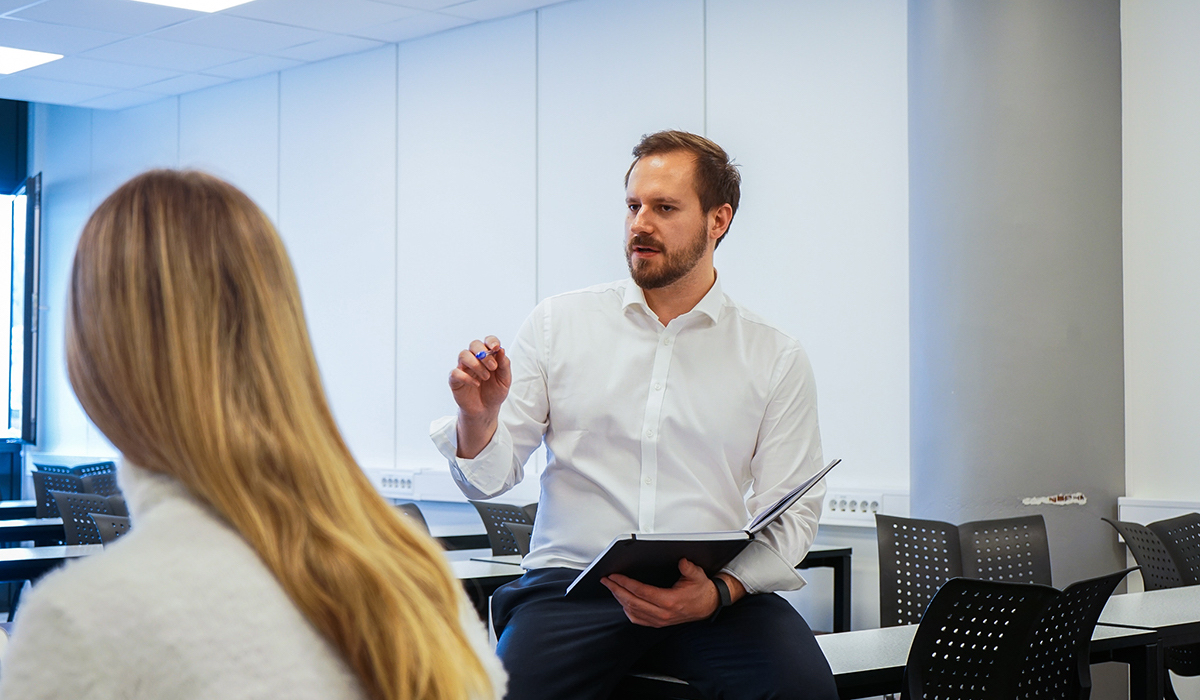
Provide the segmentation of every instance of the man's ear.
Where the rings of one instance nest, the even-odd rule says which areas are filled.
[[[708,212],[708,229],[709,237],[713,239],[720,239],[726,232],[732,220],[733,212],[731,205],[729,203],[725,203]]]

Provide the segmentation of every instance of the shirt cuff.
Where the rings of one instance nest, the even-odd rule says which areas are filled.
[[[794,566],[790,564],[774,549],[762,541],[753,540],[723,571],[737,578],[743,585],[749,594],[754,594],[781,591],[797,590],[806,585],[806,581]]]
[[[511,438],[504,424],[498,425],[494,436],[484,449],[473,459],[457,457],[457,418],[453,416],[446,416],[433,421],[430,426],[430,436],[438,450],[448,461],[452,476],[463,492],[470,499],[477,500],[491,498],[505,491],[510,486],[505,478],[498,479],[487,467],[495,461],[493,456],[505,445],[511,445]]]

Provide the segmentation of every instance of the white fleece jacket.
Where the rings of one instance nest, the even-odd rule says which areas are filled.
[[[336,700],[366,697],[351,669],[299,611],[255,553],[239,535],[173,479],[123,463],[118,473],[135,527],[99,555],[72,562],[42,580],[24,596],[18,609],[14,632],[0,665],[0,697],[16,700],[95,698],[99,699],[282,698]],[[500,663],[488,646],[483,627],[469,606],[464,606],[461,620],[495,684],[497,698],[503,696],[505,679]]]

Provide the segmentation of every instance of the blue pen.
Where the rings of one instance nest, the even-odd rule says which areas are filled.
[[[475,353],[475,357],[479,360],[483,360],[486,356],[497,354],[503,348],[497,348],[494,350],[490,350],[482,351]]]

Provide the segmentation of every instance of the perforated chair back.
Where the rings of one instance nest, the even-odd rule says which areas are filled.
[[[934,595],[945,582],[962,575],[962,567],[957,528],[951,524],[938,521],[903,518],[876,514],[880,577],[880,605],[881,625],[885,627],[918,623]]]
[[[1047,603],[1035,627],[1033,637],[1020,673],[1017,696],[1023,700],[1087,700],[1091,691],[1089,648],[1091,636],[1105,603],[1121,580],[1134,569],[1126,570],[1072,584]]]
[[[919,625],[909,652],[901,694],[903,700],[933,698],[940,700],[1011,700],[1015,698],[1021,668],[1042,610],[1059,592],[1048,586],[955,578],[943,585],[930,603]]]
[[[119,496],[108,497],[92,494],[59,492],[53,491],[53,496],[62,515],[64,531],[64,541],[67,545],[90,544],[102,544],[100,533],[90,515],[96,513],[107,515],[128,516],[124,502]]]
[[[31,476],[33,480],[36,503],[36,518],[52,518],[60,516],[59,509],[51,492],[57,492],[83,493],[83,483],[81,478],[72,474],[41,471],[34,471]]]
[[[1173,559],[1162,542],[1155,533],[1145,526],[1137,523],[1122,521],[1114,521],[1107,518],[1101,518],[1111,525],[1121,535],[1139,567],[1145,590],[1156,590],[1181,586],[1182,579]]]
[[[1180,574],[1183,584],[1188,586],[1200,584],[1200,513],[1189,513],[1177,517],[1151,523],[1146,526],[1157,535],[1172,558]]]
[[[505,522],[502,526],[509,530],[513,537],[519,554],[523,557],[528,554],[530,547],[533,526],[509,522]]]
[[[34,464],[37,470],[48,473],[69,474],[80,477],[96,474],[115,473],[116,469],[115,463],[111,461],[99,462],[69,466],[57,465],[46,465]]]
[[[538,506],[538,502],[534,502],[532,503],[526,504],[523,508],[528,515],[531,521],[535,521]]]
[[[130,519],[126,517],[98,514],[100,513],[91,513],[90,516],[98,531],[102,544],[106,546],[126,533],[130,528]]]
[[[90,474],[81,478],[84,493],[88,493],[105,496],[117,495],[121,493],[116,477],[115,472],[98,473]]]
[[[429,531],[427,522],[418,506],[413,503],[403,503],[396,506],[400,511],[417,523],[424,532],[428,535]]]
[[[959,526],[959,540],[962,553],[962,576],[975,579],[1052,585],[1050,558],[1045,520],[1041,515],[969,522]]]
[[[510,554],[521,554],[512,532],[503,526],[506,523],[532,525],[532,519],[522,507],[507,504],[478,501],[471,501],[477,510],[485,526],[493,554],[497,555]]]

